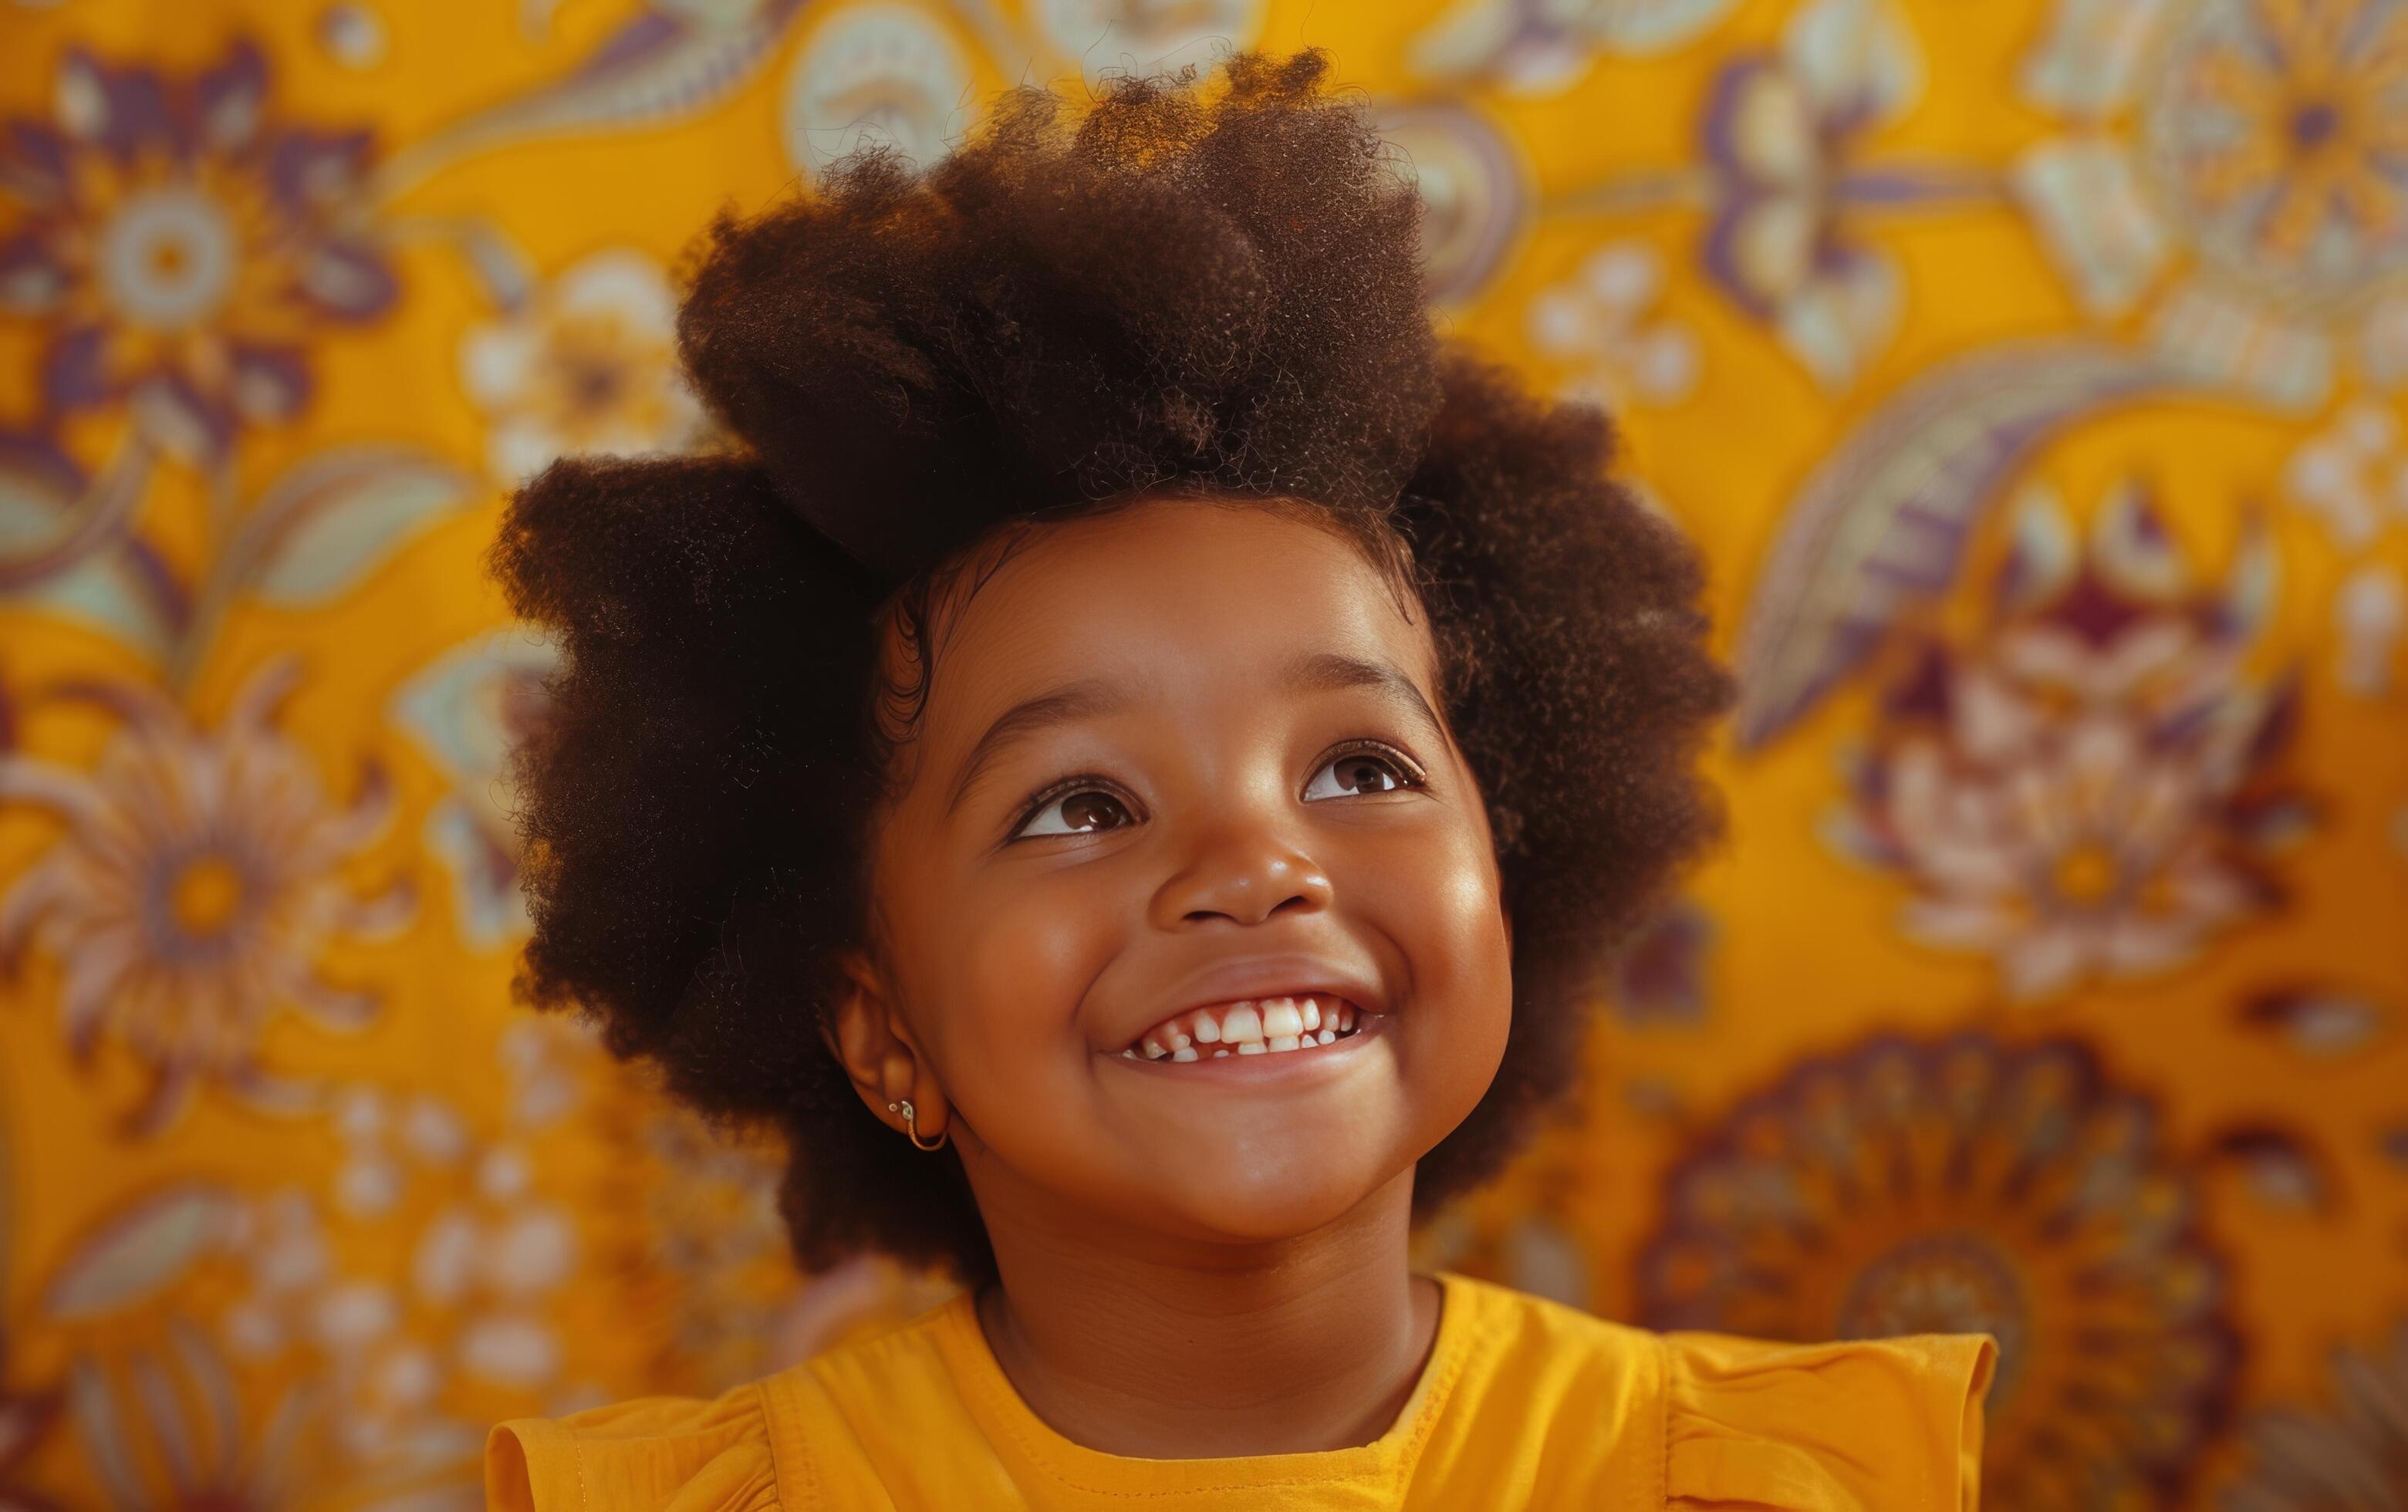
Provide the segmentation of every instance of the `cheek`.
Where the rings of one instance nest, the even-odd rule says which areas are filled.
[[[1084,1032],[1077,1011],[1089,987],[1120,948],[1121,934],[1111,901],[1059,879],[1027,878],[955,894],[948,920],[939,921],[937,936],[946,941],[944,979],[937,985],[951,1020],[946,1036],[957,1052],[947,1077],[965,1084],[957,1095],[968,1107],[978,1104],[977,1083],[997,1077],[1007,1064],[1024,1073],[1034,1059],[1051,1059],[1082,1068],[1083,1063],[1064,1053],[1084,1051]]]
[[[1485,1091],[1502,1058],[1512,1017],[1511,952],[1485,840],[1468,826],[1434,844],[1426,842],[1411,855],[1367,870],[1360,881],[1367,910],[1402,951],[1410,976],[1411,1005],[1429,1010],[1415,1016],[1411,1040],[1424,1055],[1412,1069],[1441,1134],[1467,1114]]]

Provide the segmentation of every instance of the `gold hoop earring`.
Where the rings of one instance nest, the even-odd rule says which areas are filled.
[[[900,1111],[907,1124],[907,1132],[916,1148],[931,1151],[942,1148],[949,1140],[950,1131],[940,1133],[933,1144],[923,1144],[916,1131],[916,1116],[911,1103],[908,1099],[897,1102],[891,1102],[887,1105],[890,1111]]]

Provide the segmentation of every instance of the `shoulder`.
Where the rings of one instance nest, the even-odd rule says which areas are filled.
[[[1996,1366],[1997,1346],[1987,1334],[1927,1334],[1813,1344],[1784,1343],[1708,1333],[1665,1334],[1667,1494],[1674,1507],[1770,1505],[1821,1509],[1924,1507],[1971,1512],[1978,1506],[1984,1399]]]
[[[1658,1333],[1604,1319],[1576,1307],[1451,1273],[1445,1277],[1451,1306],[1460,1299],[1473,1341],[1472,1391],[1561,1428],[1568,1416],[1587,1425],[1584,1434],[1550,1434],[1550,1445],[1591,1440],[1613,1446],[1598,1470],[1629,1501],[1695,1512],[1726,1507],[1779,1507],[1828,1512],[1899,1508],[1971,1512],[1977,1507],[1983,1404],[1996,1363],[1996,1346],[1986,1334],[1934,1334],[1812,1344],[1763,1340],[1706,1332]]]
[[[781,1505],[760,1388],[755,1382],[713,1400],[657,1397],[637,1399],[554,1419],[519,1419],[497,1424],[487,1439],[484,1466],[487,1506],[498,1512],[595,1512],[658,1507],[679,1512],[772,1512]]]
[[[692,1512],[801,1512],[818,1506],[887,1505],[862,1436],[876,1437],[877,1419],[907,1405],[914,1418],[953,1426],[943,1406],[953,1393],[941,1336],[968,1318],[966,1299],[958,1295],[914,1317],[831,1348],[793,1367],[710,1400],[647,1397],[554,1419],[523,1419],[502,1423],[489,1436],[485,1462],[487,1505],[498,1512],[610,1512],[638,1508]]]

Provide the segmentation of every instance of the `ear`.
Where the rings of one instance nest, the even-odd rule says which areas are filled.
[[[908,1098],[914,1105],[914,1125],[924,1140],[943,1133],[949,1119],[948,1104],[932,1067],[896,1006],[882,973],[865,950],[847,946],[836,957],[843,980],[828,1021],[821,1025],[821,1036],[874,1115],[900,1134],[910,1132],[903,1116],[888,1106]]]

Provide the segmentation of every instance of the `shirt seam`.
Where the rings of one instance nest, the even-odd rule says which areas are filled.
[[[753,1405],[759,1415],[771,1464],[772,1485],[775,1500],[769,1512],[782,1512],[787,1501],[786,1491],[787,1482],[786,1462],[779,1451],[778,1419],[770,1409],[768,1384],[766,1380],[752,1384]],[[802,1485],[804,1509],[816,1508],[821,1505],[810,1471],[810,1462],[802,1414],[794,1413],[794,1432],[797,1439],[805,1441],[799,1476]]]

